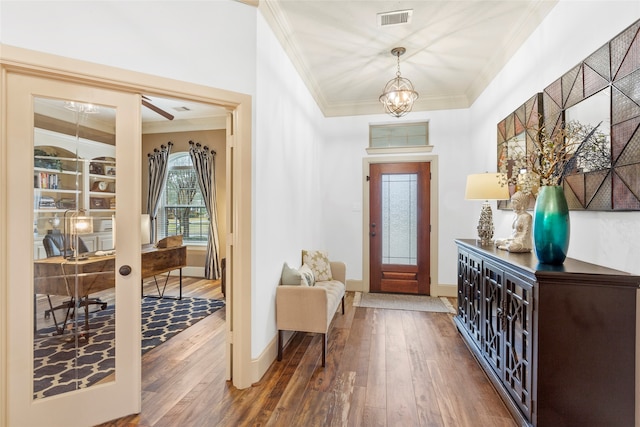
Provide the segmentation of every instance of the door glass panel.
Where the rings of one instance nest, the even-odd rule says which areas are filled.
[[[33,217],[34,279],[34,363],[33,399],[39,399],[115,380],[115,323],[114,290],[115,283],[114,264],[113,215],[115,207],[116,166],[115,161],[115,109],[86,103],[44,98],[34,98],[34,149],[33,187],[34,213]]]
[[[381,178],[382,184],[382,264],[417,265],[417,174],[382,174]]]

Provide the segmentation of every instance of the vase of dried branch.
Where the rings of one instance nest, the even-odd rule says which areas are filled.
[[[565,197],[563,187],[558,185],[551,186],[542,186],[538,194],[535,205],[533,219],[533,236],[535,252],[540,263],[545,264],[559,265],[563,263],[566,257],[569,245],[570,231],[570,221],[568,205]]]

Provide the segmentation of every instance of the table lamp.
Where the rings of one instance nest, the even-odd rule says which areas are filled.
[[[85,213],[84,209],[79,210],[67,210],[64,214],[64,248],[63,255],[65,259],[69,259],[78,260],[78,254],[77,241],[79,235],[93,233],[93,218],[90,216],[79,216]],[[70,251],[70,255],[67,251],[67,244]]]
[[[510,197],[505,174],[495,173],[484,173],[482,174],[473,174],[468,176],[466,186],[465,199],[470,200],[484,200],[477,228],[478,233],[478,237],[477,241],[482,245],[491,245],[494,232],[494,228],[492,216],[492,211],[488,200],[506,200]]]

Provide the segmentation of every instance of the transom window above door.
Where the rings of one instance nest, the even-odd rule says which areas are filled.
[[[429,121],[423,121],[421,122],[411,122],[376,124],[369,124],[369,147],[366,149],[369,154],[381,151],[387,152],[391,151],[412,152],[430,152],[432,148],[429,144]]]
[[[369,148],[396,148],[419,147],[427,147],[429,144],[429,122],[405,122],[403,123],[373,124],[369,126]]]

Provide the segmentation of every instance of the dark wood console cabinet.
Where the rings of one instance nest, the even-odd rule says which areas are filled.
[[[636,368],[637,301],[640,277],[568,258],[562,266],[539,265],[534,253],[511,253],[488,246],[476,245],[475,240],[455,240],[458,247],[458,307],[454,321],[460,333],[496,388],[514,417],[523,426],[555,427],[570,426],[636,426],[635,400]]]

